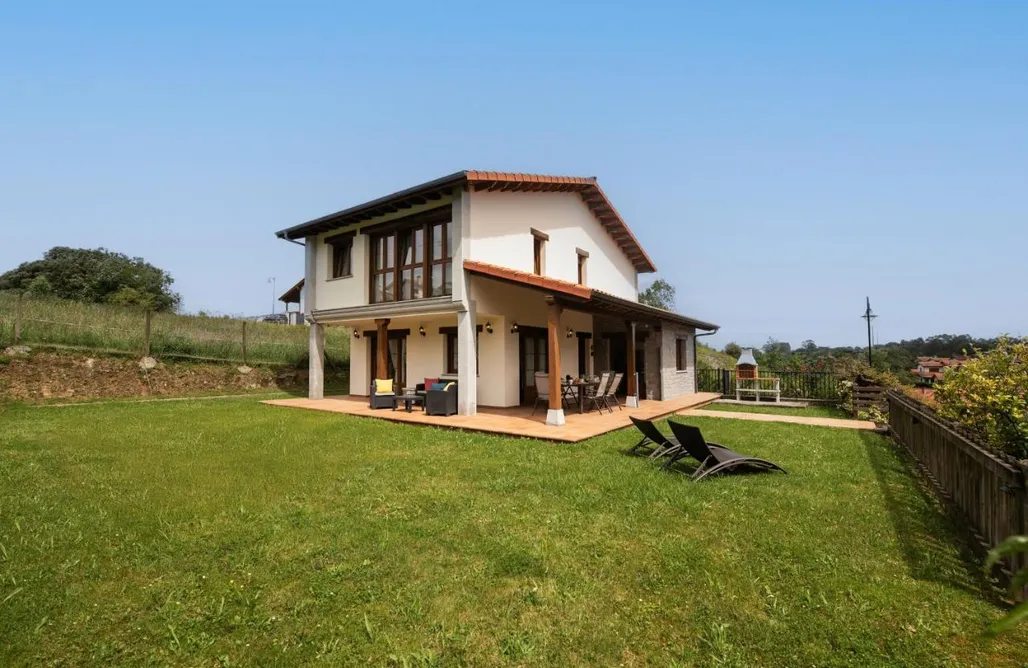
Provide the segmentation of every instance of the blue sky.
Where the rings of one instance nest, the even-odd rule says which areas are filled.
[[[0,8],[0,271],[37,257],[53,245],[105,247],[145,258],[173,273],[187,309],[237,314],[265,313],[271,308],[271,275],[282,289],[303,274],[302,249],[273,237],[277,229],[463,168],[596,176],[668,280],[677,286],[680,311],[724,326],[714,343],[762,344],[768,337],[843,346],[863,342],[863,297],[871,295],[881,341],[945,332],[1028,335],[1025,251],[1028,231],[1028,3],[882,2],[849,3],[417,3],[175,3],[152,9],[141,3],[8,3]]]

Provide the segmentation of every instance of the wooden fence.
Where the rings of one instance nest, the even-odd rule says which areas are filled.
[[[881,386],[871,385],[855,385],[852,388],[852,410],[854,415],[867,410],[873,406],[878,406],[884,409],[886,404],[886,388]]]
[[[1028,516],[1025,467],[1012,457],[977,442],[959,427],[941,418],[928,406],[895,391],[888,391],[887,396],[889,407],[889,423],[894,437],[914,458],[923,472],[958,520],[972,536],[974,545],[980,556],[1010,535],[1028,533],[1025,520]],[[1011,575],[1027,564],[1023,554],[993,572],[1007,586]],[[1020,600],[1028,599],[1028,588],[1018,594]]]
[[[760,377],[780,378],[781,398],[833,402],[839,400],[839,379],[833,374],[829,372],[799,371],[770,371],[760,370]],[[736,382],[736,369],[697,369],[697,390],[705,392],[717,392],[726,397],[735,398]]]

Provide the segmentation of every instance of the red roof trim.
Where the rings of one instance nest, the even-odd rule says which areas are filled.
[[[558,279],[556,279],[471,260],[464,260],[463,265],[465,269],[486,276],[541,288],[551,291],[565,294],[583,299],[590,299],[593,292],[590,288]]]

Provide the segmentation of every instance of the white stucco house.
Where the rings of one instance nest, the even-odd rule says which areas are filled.
[[[350,365],[350,394],[368,395],[374,378],[393,378],[398,387],[412,387],[425,379],[452,378],[457,381],[459,414],[475,414],[477,406],[510,407],[535,401],[534,372],[547,371],[552,384],[560,377],[590,375],[607,369],[626,372],[628,403],[638,398],[664,400],[695,392],[696,334],[717,330],[717,325],[637,303],[639,274],[656,271],[655,266],[594,178],[473,171],[461,171],[277,232],[278,237],[305,245],[304,312],[310,327],[310,399],[323,398],[323,327],[348,326],[353,330]],[[547,423],[564,423],[558,392],[551,391]]]

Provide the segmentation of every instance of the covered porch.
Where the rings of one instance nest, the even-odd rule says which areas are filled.
[[[371,410],[366,397],[358,396],[327,397],[321,400],[299,398],[264,401],[266,405],[307,409],[414,424],[531,438],[550,441],[574,443],[630,426],[630,416],[645,419],[659,419],[686,410],[706,405],[720,398],[718,393],[695,393],[665,401],[641,400],[637,408],[626,408],[606,414],[567,412],[563,427],[556,429],[546,423],[546,413],[541,411],[533,415],[531,407],[490,408],[480,407],[475,415],[431,416],[417,410],[408,413],[401,408],[397,410]]]

